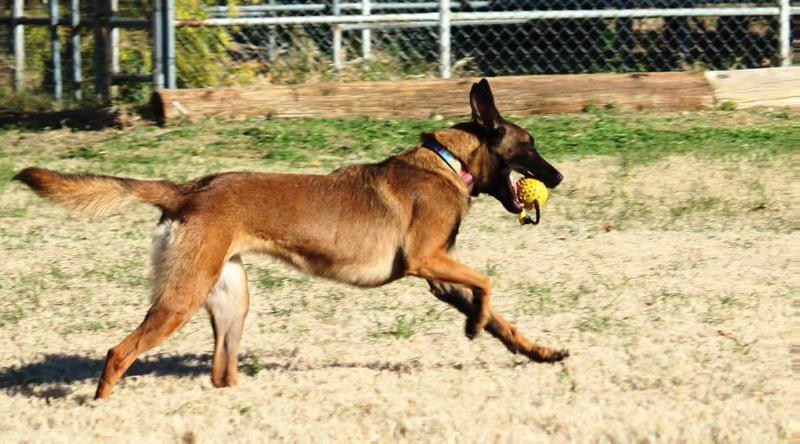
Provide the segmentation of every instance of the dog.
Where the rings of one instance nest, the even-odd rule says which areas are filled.
[[[485,193],[497,199],[508,212],[518,214],[522,208],[516,196],[512,172],[540,180],[550,189],[561,183],[563,176],[535,150],[533,137],[526,130],[501,118],[487,79],[473,84],[469,96],[472,120],[422,136],[421,145],[377,163],[340,168],[327,175],[315,175],[233,172],[209,175],[180,185],[166,180],[142,180],[90,174],[65,174],[37,167],[26,168],[14,176],[41,196],[84,213],[99,215],[113,211],[132,200],[152,204],[162,211],[152,255],[153,302],[141,324],[119,344],[109,350],[96,392],[96,399],[109,398],[113,387],[140,354],[157,345],[188,321],[201,304],[209,311],[215,340],[211,376],[213,386],[223,387],[237,384],[238,348],[249,303],[247,277],[241,261],[242,252],[266,253],[310,274],[361,287],[377,287],[407,276],[426,279],[433,295],[466,315],[465,333],[470,340],[485,329],[514,353],[521,353],[533,361],[552,362],[564,359],[569,353],[532,343],[491,307],[492,286],[488,277],[459,263],[451,254],[461,222],[469,210],[471,198]],[[327,210],[314,218],[306,217],[307,208],[324,206]]]

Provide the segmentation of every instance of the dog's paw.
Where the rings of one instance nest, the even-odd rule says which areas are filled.
[[[554,352],[554,353],[550,355],[547,362],[556,362],[561,361],[565,359],[570,356],[570,352],[566,349],[561,349],[563,350],[558,350]]]
[[[474,314],[468,317],[465,326],[465,334],[467,338],[471,340],[475,338],[480,332],[484,330],[486,326],[489,322],[491,318],[488,312],[484,315],[478,314]]]
[[[483,329],[479,327],[479,321],[477,316],[472,316],[467,319],[465,326],[465,335],[469,340],[473,340],[479,333]]]
[[[561,361],[570,356],[569,351],[565,349],[559,350],[550,349],[546,348],[540,348],[532,352],[526,354],[531,360],[535,362],[550,363],[557,362]]]

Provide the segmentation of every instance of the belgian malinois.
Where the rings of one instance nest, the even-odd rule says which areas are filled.
[[[66,174],[39,168],[26,168],[14,176],[41,196],[91,214],[104,214],[134,199],[157,206],[162,212],[153,252],[153,302],[142,323],[118,345],[109,349],[95,398],[108,398],[114,385],[141,353],[157,345],[189,320],[203,303],[211,316],[215,342],[211,379],[218,388],[237,383],[237,350],[249,304],[247,278],[239,255],[253,251],[277,257],[305,272],[361,287],[376,287],[410,275],[428,280],[432,294],[466,314],[466,336],[472,338],[485,328],[513,353],[521,353],[535,361],[552,362],[565,358],[569,353],[533,344],[491,307],[491,285],[488,277],[459,263],[451,254],[461,222],[468,212],[471,197],[484,193],[494,196],[511,214],[522,211],[511,176],[512,171],[542,181],[550,189],[562,182],[562,175],[536,152],[533,136],[520,127],[501,118],[488,83],[484,78],[470,88],[471,121],[422,136],[422,145],[376,164],[349,166],[325,175],[312,175],[233,172],[210,175],[180,185],[166,180],[141,180],[89,174]],[[307,209],[325,205],[326,211],[313,218],[306,217]]]

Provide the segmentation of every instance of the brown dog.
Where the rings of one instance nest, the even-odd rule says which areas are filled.
[[[467,315],[466,334],[470,339],[485,328],[513,353],[522,353],[532,360],[550,362],[563,359],[569,353],[535,345],[490,307],[491,287],[488,277],[459,263],[450,254],[462,219],[467,215],[471,195],[491,194],[511,213],[521,212],[510,177],[511,171],[538,178],[551,188],[559,184],[563,176],[536,153],[532,136],[523,129],[500,118],[487,80],[473,85],[470,94],[472,121],[423,136],[423,145],[379,163],[342,168],[328,175],[302,175],[237,172],[211,175],[180,185],[167,181],[148,181],[96,175],[73,175],[29,167],[14,176],[42,196],[76,209],[96,214],[108,212],[133,199],[149,203],[161,209],[160,231],[153,244],[153,303],[142,323],[128,337],[109,351],[95,397],[108,398],[112,388],[139,355],[158,344],[184,324],[203,303],[211,315],[215,341],[211,379],[215,386],[230,386],[237,382],[237,352],[249,303],[247,280],[239,254],[246,252],[265,253],[281,259],[308,273],[358,286],[376,287],[409,275],[427,279],[433,294]],[[305,218],[306,208],[323,206],[328,210],[319,217]]]

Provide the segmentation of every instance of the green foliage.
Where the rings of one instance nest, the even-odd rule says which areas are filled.
[[[291,28],[289,45],[285,48],[279,48],[269,64],[269,78],[273,83],[292,84],[321,81],[393,80],[436,76],[435,66],[423,60],[405,60],[399,49],[391,47],[378,49],[373,49],[369,61],[358,57],[345,57],[347,60],[339,70],[334,69],[330,54],[323,53],[315,42],[305,32],[301,26]]]
[[[177,81],[179,87],[211,87],[254,82],[263,69],[257,61],[236,61],[231,55],[237,48],[232,36],[239,29],[235,27],[219,27],[185,28],[176,28],[176,45],[181,55],[176,57]],[[218,4],[211,0],[177,0],[176,5],[176,17],[183,18],[202,19],[206,18],[206,6]],[[228,2],[230,6],[235,6],[235,2]]]
[[[119,61],[120,71],[124,73],[133,73],[142,74],[152,72],[152,46],[150,32],[143,30],[120,29]],[[152,86],[150,82],[132,82],[118,86],[114,100],[122,103],[143,103],[148,101]]]
[[[6,111],[23,111],[46,110],[54,107],[52,97],[46,94],[39,94],[28,91],[17,93],[13,91],[9,82],[8,86],[0,87],[0,109]]]

